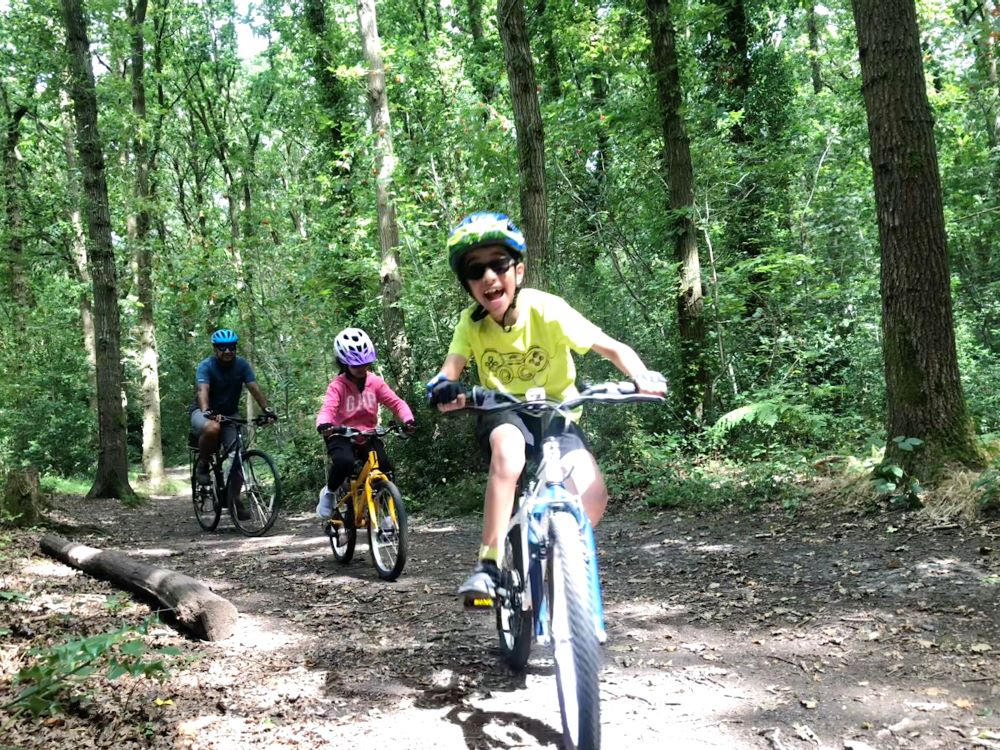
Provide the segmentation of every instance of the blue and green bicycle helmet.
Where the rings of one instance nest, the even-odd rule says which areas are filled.
[[[471,251],[482,246],[499,245],[505,247],[519,261],[523,260],[527,250],[524,235],[507,215],[497,212],[475,212],[467,216],[450,231],[447,241],[450,268],[458,275],[464,257]]]
[[[212,335],[211,339],[213,346],[232,344],[236,344],[238,341],[238,336],[234,330],[223,328],[215,331]]]

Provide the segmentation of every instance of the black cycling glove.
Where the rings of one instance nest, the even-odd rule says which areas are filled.
[[[444,380],[431,387],[429,395],[429,403],[433,405],[450,403],[456,400],[460,394],[464,393],[464,386],[460,381]]]

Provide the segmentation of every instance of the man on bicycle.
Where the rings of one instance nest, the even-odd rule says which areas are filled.
[[[236,424],[230,423],[222,424],[222,417],[238,417],[240,399],[244,384],[263,412],[273,422],[278,416],[268,408],[268,401],[258,383],[253,369],[247,360],[236,355],[238,337],[235,331],[223,328],[215,331],[211,338],[214,354],[202,360],[197,367],[195,398],[189,409],[192,430],[199,436],[198,445],[199,454],[196,470],[196,479],[201,484],[210,484],[209,461],[219,446],[220,436],[224,441],[224,445],[230,444],[235,438]],[[240,520],[250,517],[248,512],[240,508],[238,512]]]

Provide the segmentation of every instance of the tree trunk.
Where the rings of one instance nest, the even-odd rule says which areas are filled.
[[[136,272],[136,288],[139,305],[138,317],[139,351],[143,416],[142,462],[145,475],[154,488],[163,484],[164,472],[161,436],[161,420],[157,342],[154,316],[153,255],[149,234],[149,220],[151,155],[146,133],[150,130],[146,109],[144,41],[143,32],[148,0],[127,1],[126,5],[131,25],[131,62],[132,106],[135,123],[133,146],[135,165],[134,209],[127,221],[128,236],[133,248]]]
[[[3,174],[5,198],[7,247],[10,276],[10,292],[15,308],[15,329],[18,335],[26,329],[26,313],[29,306],[31,297],[23,251],[24,247],[24,223],[20,199],[22,192],[17,150],[21,135],[20,123],[29,110],[25,105],[19,105],[11,109],[8,105],[6,93],[4,99],[6,114],[6,130],[3,143]]]
[[[963,395],[957,359],[950,290],[950,272],[933,123],[926,90],[914,0],[853,0],[869,132],[881,252],[881,281],[883,348],[887,400],[887,458],[914,475],[930,479],[948,461],[977,467],[982,463]],[[922,438],[922,449],[910,452],[899,450],[896,437]]]
[[[32,467],[11,469],[7,475],[2,504],[0,508],[0,517],[18,527],[28,527],[36,525],[41,519],[44,502],[41,494],[38,469]]]
[[[812,82],[814,93],[819,94],[822,90],[823,85],[822,78],[822,71],[820,59],[819,38],[819,30],[816,17],[815,2],[806,2],[807,20],[807,27],[809,46],[809,56]]]
[[[331,155],[340,171],[345,172],[349,171],[350,165],[343,157],[343,122],[347,119],[349,107],[344,86],[334,70],[329,50],[331,44],[325,9],[325,0],[304,0],[304,14],[307,27],[314,37],[312,48],[313,70],[320,103],[323,107],[328,118],[321,129],[329,135],[328,142],[331,149]]]
[[[516,131],[520,185],[521,224],[525,233],[528,255],[526,285],[534,287],[544,287],[547,276],[549,259],[547,217],[547,197],[545,175],[544,133],[540,110],[535,71],[526,27],[524,0],[498,0],[497,13],[499,31],[503,44]]]
[[[485,38],[482,23],[482,0],[467,0],[467,11],[469,18],[470,35],[472,39],[471,70],[469,74],[474,87],[487,105],[492,103],[496,94],[496,77],[490,74],[490,69],[492,59],[489,41]],[[489,118],[488,112],[484,112],[484,120]]]
[[[672,239],[680,276],[676,304],[680,337],[681,363],[681,407],[690,417],[690,427],[697,430],[702,426],[710,396],[710,377],[707,360],[707,346],[700,262],[693,216],[694,210],[693,170],[689,140],[682,114],[683,99],[680,81],[670,0],[647,0],[646,9],[650,25],[653,52],[652,65],[660,105],[664,142],[663,167],[669,190],[669,213],[668,236]]]
[[[132,592],[152,596],[184,626],[199,638],[210,641],[224,640],[234,633],[238,619],[238,612],[233,604],[215,594],[202,583],[181,573],[134,560],[117,551],[104,551],[67,540],[55,534],[47,534],[39,541],[42,550],[64,563]]]
[[[536,0],[535,9],[536,28],[541,38],[543,57],[543,71],[545,75],[544,93],[548,101],[559,99],[562,95],[561,80],[561,74],[554,30],[555,25],[552,18],[552,9],[547,6],[547,0]]]
[[[76,124],[76,140],[84,178],[84,203],[89,243],[90,270],[93,279],[96,338],[99,437],[97,473],[88,497],[127,498],[134,494],[129,484],[122,388],[120,325],[117,295],[117,281],[103,153],[98,132],[96,92],[85,22],[80,0],[62,0],[63,18],[67,34],[71,88]]]
[[[63,124],[63,143],[67,169],[66,181],[68,197],[67,206],[67,217],[72,233],[68,241],[69,245],[68,253],[71,267],[78,282],[85,287],[92,287],[93,283],[90,275],[86,242],[81,209],[83,203],[78,176],[76,152],[73,141],[73,126],[71,120],[69,94],[60,90],[60,100],[63,111],[61,117]],[[97,413],[96,338],[91,298],[89,292],[81,292],[79,296],[79,306],[85,349],[89,366],[87,376],[91,387],[88,398],[91,410]]]
[[[389,347],[389,365],[399,387],[406,393],[411,393],[412,367],[410,347],[406,333],[404,313],[401,306],[402,286],[398,252],[399,239],[395,205],[391,196],[395,165],[381,43],[378,32],[374,0],[359,0],[357,6],[364,56],[368,69],[368,100],[372,131],[375,138],[376,158],[375,166],[381,262],[380,277],[384,324]]]

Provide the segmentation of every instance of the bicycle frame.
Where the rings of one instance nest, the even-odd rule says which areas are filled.
[[[604,629],[604,615],[593,530],[579,495],[567,489],[561,463],[561,455],[558,439],[550,435],[544,438],[542,446],[542,458],[535,471],[534,478],[518,500],[518,506],[507,527],[507,535],[516,528],[521,538],[521,549],[527,552],[522,558],[521,580],[525,582],[521,603],[521,611],[533,611],[535,641],[546,646],[549,641],[545,576],[545,561],[548,553],[549,523],[552,513],[558,511],[569,512],[576,520],[585,543],[595,628],[602,638]],[[553,413],[546,414],[543,435],[547,432]],[[499,591],[500,596],[506,596],[507,592]]]
[[[372,483],[380,479],[388,479],[387,475],[379,468],[377,453],[370,445],[367,459],[357,477],[350,481],[348,494],[351,496],[354,506],[356,526],[360,528],[366,527],[370,520],[376,517],[376,511],[373,500]]]
[[[346,497],[350,497],[354,511],[354,520],[356,528],[363,528],[368,525],[369,520],[378,517],[374,503],[372,485],[379,480],[389,480],[388,476],[380,468],[376,451],[370,440],[389,432],[380,433],[381,428],[377,428],[374,432],[367,434],[357,431],[346,433],[345,437],[365,436],[368,449],[368,456],[357,475],[349,481],[348,489],[345,495],[337,499],[337,505]],[[395,514],[395,507],[390,509]]]

